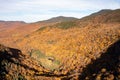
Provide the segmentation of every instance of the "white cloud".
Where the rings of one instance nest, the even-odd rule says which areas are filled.
[[[18,20],[16,21],[23,21],[23,20],[27,22],[34,22],[48,19],[52,17],[61,16],[63,16],[70,17],[70,16],[79,18],[84,16],[89,14],[79,13],[75,13],[73,12],[72,14],[72,12],[68,14],[69,13],[65,12],[63,13],[59,13],[55,14],[57,13],[43,14],[30,14],[22,15],[22,17],[17,15],[15,17],[14,15],[12,16],[7,17],[9,16],[1,16],[1,19],[9,20],[13,19],[14,21]]]

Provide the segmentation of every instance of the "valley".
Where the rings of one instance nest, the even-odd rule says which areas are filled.
[[[0,58],[0,79],[7,80],[119,80],[120,78],[120,9],[115,9],[117,10],[102,10],[100,11],[79,19],[71,17],[65,17],[61,16],[52,18],[44,21],[40,21],[33,23],[27,23],[20,21],[0,21]]]

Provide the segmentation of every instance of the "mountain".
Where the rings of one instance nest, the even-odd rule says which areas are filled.
[[[120,23],[118,22],[119,18],[120,17],[115,17],[119,15],[118,13],[119,11],[118,9],[116,14],[116,10],[112,10],[112,11],[108,13],[108,11],[104,11],[96,13],[84,18],[78,20],[72,21],[62,22],[51,25],[41,28],[28,36],[23,38],[22,40],[17,42],[16,44],[18,44],[19,48],[20,49],[25,52],[32,52],[33,57],[40,61],[42,65],[46,68],[50,70],[54,70],[55,73],[61,74],[66,76],[59,77],[57,77],[64,80],[68,79],[68,80],[72,79],[79,80],[102,80],[109,79],[107,80],[119,79],[119,70],[118,66],[119,64],[119,60],[118,56],[120,56],[119,54],[119,50],[120,30]],[[46,62],[46,57],[44,56],[49,56],[49,59],[53,61],[52,63]],[[104,18],[100,18],[100,21],[98,18],[99,16],[103,17],[104,14],[113,14],[110,16],[104,16]],[[113,19],[112,22],[104,20],[109,19]]]
[[[77,18],[71,17],[57,16],[59,17],[54,17],[50,19],[42,21],[39,22],[51,23],[62,22],[68,21],[79,20]]]
[[[15,41],[21,37],[21,38],[28,35],[29,34],[39,29],[40,28],[51,25],[53,25],[62,21],[67,21],[74,20],[77,18],[68,17],[58,16],[60,17],[53,18],[48,20],[36,22],[34,23],[26,23],[22,21],[0,21],[0,39],[1,37],[0,41],[3,43],[7,43],[5,44],[10,46],[9,44],[13,44],[14,42]],[[11,46],[12,47],[14,45]]]
[[[58,28],[65,29],[76,27],[80,27],[93,26],[94,25],[95,26],[99,26],[100,22],[101,24],[105,24],[109,23],[107,24],[112,23],[110,24],[119,23],[120,21],[120,17],[119,19],[120,15],[120,9],[113,10],[105,9],[106,10],[102,10],[100,11],[87,16],[80,19],[73,20],[60,22],[55,24],[51,26],[48,27],[54,27]],[[41,29],[38,30],[44,29],[42,27]],[[45,30],[46,27],[44,27]],[[51,18],[50,20],[52,21]],[[54,18],[53,19],[54,21]]]
[[[28,23],[26,23],[22,21],[0,21],[0,38],[7,37],[13,34],[10,33],[13,33],[15,29],[21,26],[23,26],[27,24]]]
[[[85,21],[90,22],[88,21],[96,23],[102,23],[100,22],[105,23],[118,22],[120,22],[120,17],[119,19],[120,15],[120,9],[113,10],[105,9],[106,10],[102,10],[96,13],[94,13],[81,19],[80,20],[84,22]]]
[[[15,27],[26,24],[25,22],[21,21],[0,21],[0,28],[8,28]]]
[[[49,23],[39,22],[27,24],[23,26],[19,27],[16,28],[15,32],[19,32],[19,34],[23,33],[28,35],[20,35],[22,36],[15,35],[9,38],[7,37],[2,39],[1,37],[0,42],[1,43],[7,46],[9,42],[9,44],[12,48],[1,45],[0,46],[0,79],[9,80],[18,79],[29,80],[33,79],[34,80],[119,80],[120,78],[120,68],[119,70],[120,62],[120,53],[119,55],[120,49],[120,25],[119,18],[120,20],[119,13],[119,9],[115,10],[102,10],[80,19],[75,20],[65,21],[60,22],[56,20],[54,23],[54,20],[49,22],[53,23]],[[37,27],[38,28],[33,28],[33,27]],[[7,30],[10,32],[12,31]],[[15,45],[17,46],[12,46]]]

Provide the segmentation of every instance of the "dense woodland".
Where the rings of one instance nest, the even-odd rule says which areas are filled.
[[[34,23],[16,22],[10,22],[0,21],[0,58],[0,79],[7,80],[119,80],[120,78],[120,9],[116,9],[118,10],[102,10],[96,13],[90,15],[86,17],[80,19],[69,17],[64,17],[62,16],[47,20]],[[7,46],[9,47],[4,47]]]

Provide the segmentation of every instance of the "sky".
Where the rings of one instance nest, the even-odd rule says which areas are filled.
[[[0,0],[0,20],[11,21],[24,21],[29,23],[30,22],[34,22],[44,20],[46,20],[50,18],[60,16],[73,17],[80,18],[91,14],[92,13],[96,12],[103,9],[120,9],[120,0]]]

